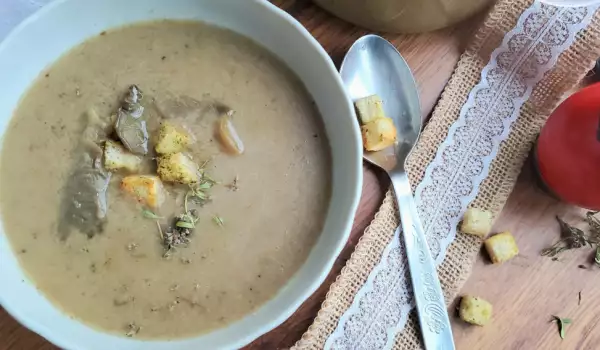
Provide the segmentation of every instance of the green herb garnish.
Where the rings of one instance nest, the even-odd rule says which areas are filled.
[[[203,190],[209,189],[215,185],[211,182],[202,182],[204,183],[200,183],[197,187],[198,189]]]
[[[191,229],[194,229],[195,227],[194,223],[181,220],[180,220],[175,223],[176,227]]]
[[[190,185],[190,189],[186,192],[185,201],[186,209],[189,199],[193,199],[199,204],[203,204],[211,199],[210,197],[205,191],[211,188],[215,183],[209,182],[204,181],[194,185]],[[187,208],[186,211],[187,213]]]
[[[596,265],[600,267],[600,247],[599,245],[596,249],[594,261]]]
[[[205,173],[203,173],[202,178],[203,182],[206,182],[214,184],[219,184],[219,182],[212,178],[212,177]]]
[[[224,224],[224,219],[219,216],[215,216],[214,215],[213,220],[217,225],[222,227]]]
[[[143,209],[142,212],[142,214],[145,218],[157,220],[163,219],[164,218],[157,215],[153,212],[147,209]]]
[[[167,227],[165,232],[160,231],[163,244],[165,251],[163,257],[168,258],[175,248],[185,246],[189,243],[196,225],[199,220],[197,209],[190,209],[190,201],[194,199],[194,203],[201,205],[210,200],[210,196],[206,192],[217,183],[205,174],[203,169],[208,160],[199,169],[202,173],[203,177],[201,182],[195,184],[189,185],[189,190],[185,193],[184,200],[184,213],[175,216],[172,226]]]
[[[164,235],[161,227],[159,222],[157,220],[156,223],[159,233],[161,240],[162,241],[164,241]]]
[[[198,190],[191,191],[192,195],[192,197],[195,197],[201,200],[205,200],[208,198],[207,194],[200,190],[201,189],[196,189]]]
[[[565,331],[565,326],[572,323],[572,320],[568,318],[561,318],[557,316],[551,316],[554,318],[553,321],[553,322],[557,322],[559,329],[559,334],[561,338],[561,339],[565,339],[566,334]]]

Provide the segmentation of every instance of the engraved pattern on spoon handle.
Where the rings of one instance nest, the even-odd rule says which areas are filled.
[[[395,171],[390,173],[398,204],[413,290],[424,343],[427,350],[455,350],[452,332],[443,294],[437,273],[436,266],[430,252],[412,193],[411,187],[406,172],[402,171]]]

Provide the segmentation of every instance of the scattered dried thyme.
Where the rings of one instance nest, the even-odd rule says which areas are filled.
[[[234,191],[234,192],[239,190],[239,185],[238,187],[239,178],[237,174],[231,184],[227,185],[227,186],[230,190]]]
[[[133,337],[138,334],[141,329],[142,328],[133,322],[129,324],[128,324],[126,328],[126,333],[124,334],[128,337]]]
[[[586,215],[586,220],[589,226],[589,232],[587,235],[582,229],[572,226],[557,216],[556,218],[560,225],[561,239],[546,249],[542,250],[541,255],[551,257],[554,259],[557,255],[566,250],[577,249],[587,246],[596,248],[596,252],[597,264],[600,265],[600,221],[594,216],[595,212],[588,212]]]
[[[206,161],[199,169],[202,174],[202,180],[198,183],[190,185],[184,196],[184,212],[174,217],[171,224],[164,229],[159,220],[164,219],[149,210],[145,209],[141,212],[144,216],[151,219],[155,219],[159,234],[164,250],[163,258],[169,258],[175,249],[181,247],[185,247],[190,243],[193,232],[199,219],[199,214],[197,209],[190,209],[191,204],[202,206],[211,200],[208,190],[218,183],[204,172],[204,168],[208,161]],[[180,260],[186,264],[192,262],[188,259],[186,261]]]
[[[192,234],[192,229],[188,228],[180,227],[177,226],[173,227],[169,227],[164,231],[163,236],[163,245],[165,249],[165,253],[164,256],[166,257],[170,255],[174,248],[186,246],[190,242],[190,238]]]
[[[588,211],[586,214],[586,220],[588,224],[590,227],[590,229],[595,236],[600,237],[600,219],[594,216],[599,212]]]

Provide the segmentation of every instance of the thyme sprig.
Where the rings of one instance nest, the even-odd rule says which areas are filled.
[[[590,232],[587,235],[582,229],[572,226],[557,216],[556,218],[560,225],[561,239],[548,248],[542,250],[541,254],[542,256],[555,257],[562,252],[568,250],[581,248],[587,246],[597,249],[597,252],[600,252],[600,221],[594,216],[595,212],[588,212],[586,215],[586,220],[590,228]],[[599,262],[600,260],[600,256],[598,256]]]

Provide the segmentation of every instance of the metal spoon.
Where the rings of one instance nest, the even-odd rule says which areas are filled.
[[[406,158],[415,145],[420,133],[422,124],[419,98],[414,78],[406,62],[392,44],[377,35],[367,35],[357,40],[346,55],[341,68],[341,75],[348,93],[353,100],[373,94],[379,95],[384,102],[384,109],[387,116],[393,119],[397,129],[397,141],[395,146],[376,152],[365,152],[364,159],[386,171],[390,177],[397,198],[410,272],[425,348],[430,350],[455,349],[446,307],[435,264],[430,252],[418,213],[405,167]]]

